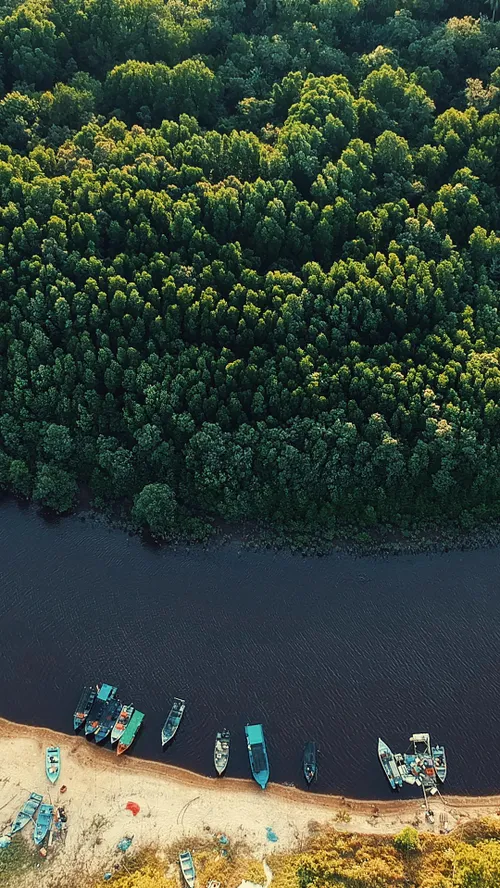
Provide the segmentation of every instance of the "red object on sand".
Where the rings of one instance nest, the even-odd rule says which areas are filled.
[[[67,790],[67,789],[66,785],[64,785],[60,787],[60,793],[62,794],[66,792]]]
[[[137,803],[129,801],[126,806],[126,810],[130,810],[132,812],[133,816],[136,816],[140,811],[140,807]]]

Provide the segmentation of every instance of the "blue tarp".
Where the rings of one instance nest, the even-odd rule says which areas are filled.
[[[278,837],[275,833],[271,827],[267,827],[266,830],[266,834],[267,840],[274,843],[278,841]]]

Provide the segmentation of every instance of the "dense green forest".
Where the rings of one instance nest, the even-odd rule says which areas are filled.
[[[114,0],[0,0],[0,484],[61,512],[77,502],[79,485],[89,486],[96,504],[129,503],[135,521],[159,535],[201,531],[202,518],[246,519],[334,534],[342,527],[404,526],[430,518],[458,518],[464,527],[500,513],[500,26],[497,0]]]

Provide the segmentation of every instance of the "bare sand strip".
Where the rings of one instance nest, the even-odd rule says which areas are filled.
[[[265,793],[251,780],[206,777],[167,764],[145,761],[129,756],[117,757],[113,751],[95,746],[81,737],[73,737],[46,729],[19,725],[0,719],[0,833],[5,830],[31,791],[43,793],[54,803],[64,803],[68,817],[66,845],[57,852],[57,869],[67,866],[69,871],[78,859],[82,874],[93,873],[116,856],[116,845],[125,835],[134,835],[134,847],[149,844],[165,846],[184,838],[221,833],[227,834],[233,842],[243,842],[259,857],[272,849],[285,850],[298,846],[317,826],[333,825],[341,831],[384,835],[397,833],[405,824],[419,822],[419,828],[437,831],[445,825],[450,830],[465,819],[495,814],[500,807],[500,796],[472,798],[447,796],[432,803],[436,816],[434,827],[424,822],[422,800],[393,799],[375,803],[304,791],[271,783]],[[60,745],[62,756],[61,784],[68,787],[63,797],[45,780],[44,751],[47,745]],[[139,803],[140,813],[135,817],[125,808],[128,801]],[[272,846],[265,835],[269,826],[279,838]]]

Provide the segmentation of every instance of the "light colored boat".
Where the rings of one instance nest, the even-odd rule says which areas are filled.
[[[228,765],[230,750],[230,731],[226,729],[221,730],[223,731],[217,732],[214,750],[214,763],[217,773],[221,776],[225,771]]]
[[[40,805],[43,799],[43,796],[37,793],[31,793],[28,799],[19,812],[16,818],[12,824],[9,833],[13,835],[23,829],[31,819],[33,821],[34,816]]]
[[[134,707],[131,705],[123,705],[119,716],[112,730],[110,739],[112,744],[121,739],[124,731],[127,726],[134,711]]]
[[[50,831],[53,821],[54,805],[42,804],[39,810],[35,825],[34,833],[33,837],[35,845],[40,845],[44,840]]]
[[[444,746],[432,746],[432,756],[437,777],[443,784],[447,775],[447,763],[445,750]]]
[[[183,876],[188,888],[194,888],[196,876],[196,873],[192,856],[189,851],[179,853],[179,860],[182,873]]]
[[[46,750],[46,775],[48,780],[54,785],[60,776],[61,764],[61,755],[59,747],[48,747]]]
[[[176,733],[185,710],[186,702],[180,698],[174,698],[173,705],[162,729],[162,748],[171,741]]]
[[[394,755],[391,750],[384,741],[379,738],[378,741],[378,756],[381,764],[392,789],[394,790],[402,786],[403,780],[396,763]]]

